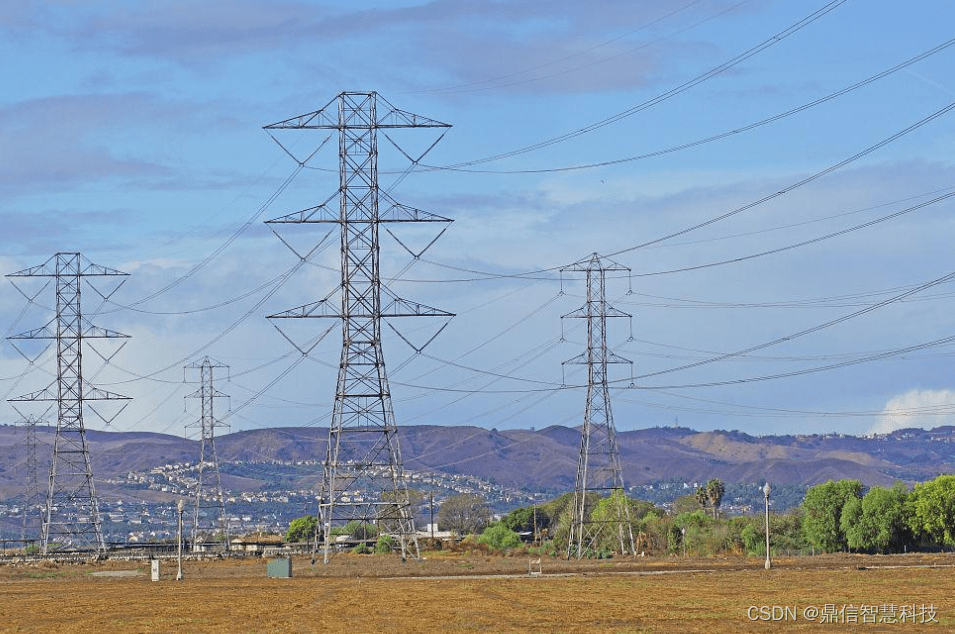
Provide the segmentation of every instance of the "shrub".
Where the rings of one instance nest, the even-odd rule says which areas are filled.
[[[382,554],[389,553],[395,550],[396,544],[394,538],[389,535],[380,535],[378,538],[373,551],[377,554]]]
[[[494,550],[503,551],[521,546],[521,541],[518,534],[500,522],[493,524],[484,531],[478,538],[478,543],[485,544]]]

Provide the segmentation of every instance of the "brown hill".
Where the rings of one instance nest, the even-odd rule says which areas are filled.
[[[740,432],[697,432],[684,428],[653,428],[617,434],[625,482],[634,485],[672,478],[701,482],[717,476],[727,482],[756,482],[769,481],[811,485],[831,479],[856,478],[869,485],[888,484],[895,480],[922,481],[955,469],[955,428],[947,427],[930,430],[902,430],[877,439],[832,435],[754,437]],[[420,425],[400,428],[402,455],[407,469],[473,475],[505,485],[561,490],[573,487],[579,453],[580,430],[555,425],[541,430],[491,430],[475,427],[452,427]],[[93,465],[98,481],[167,464],[196,462],[199,442],[158,433],[89,431],[88,435]],[[327,428],[265,428],[228,434],[217,438],[218,457],[222,463],[284,461],[323,461],[326,452]],[[22,489],[25,471],[24,432],[13,426],[0,426],[0,496],[14,495]],[[46,426],[38,429],[40,471],[49,463],[55,430]],[[246,476],[242,485],[255,489],[256,481]],[[320,475],[317,466],[315,476],[302,478],[303,483],[313,482]]]

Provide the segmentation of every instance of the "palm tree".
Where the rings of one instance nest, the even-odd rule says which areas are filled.
[[[695,493],[696,502],[700,505],[701,509],[705,510],[710,499],[708,491],[706,487],[698,487]]]
[[[713,514],[715,520],[725,492],[725,487],[722,481],[714,478],[709,481],[705,488],[705,495],[709,500],[713,508]]]

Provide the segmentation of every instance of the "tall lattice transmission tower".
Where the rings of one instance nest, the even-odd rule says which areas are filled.
[[[84,409],[89,401],[130,400],[124,396],[96,388],[83,379],[83,343],[93,339],[129,339],[126,335],[93,325],[83,316],[81,305],[83,282],[92,277],[126,277],[126,273],[94,264],[78,253],[57,253],[44,264],[7,275],[12,280],[19,278],[51,278],[55,281],[56,316],[45,326],[8,338],[14,340],[52,339],[56,341],[57,380],[47,388],[9,400],[18,403],[55,401],[57,405],[57,425],[41,534],[41,552],[47,555],[52,542],[65,549],[105,551],[105,545],[84,423]],[[90,405],[90,410],[109,424],[125,408],[125,404],[108,419]],[[120,287],[121,282],[108,294],[95,290],[105,300]],[[107,362],[123,347],[119,346],[109,357],[95,351]]]
[[[198,370],[200,377],[200,389],[184,398],[200,398],[201,410],[200,419],[187,427],[198,427],[200,431],[200,454],[197,466],[197,479],[194,497],[192,547],[194,551],[203,550],[205,543],[218,537],[223,551],[228,549],[228,533],[226,522],[224,498],[215,443],[215,428],[227,426],[214,417],[214,402],[216,398],[228,398],[214,387],[214,370],[229,367],[207,357],[201,361],[185,366],[185,370]]]
[[[26,542],[29,536],[38,538],[42,524],[40,508],[41,510],[43,499],[40,494],[39,475],[39,464],[37,454],[38,441],[36,428],[39,423],[46,423],[31,415],[23,418],[17,425],[25,431],[22,447],[24,462],[24,496],[21,532],[21,540]]]
[[[378,140],[379,133],[406,155],[388,133],[399,128],[450,128],[447,124],[399,110],[375,92],[343,92],[320,110],[267,126],[266,130],[287,129],[318,129],[338,131],[339,149],[338,210],[324,204],[269,221],[273,223],[330,223],[340,225],[341,253],[340,306],[334,306],[331,297],[271,316],[272,320],[292,318],[332,318],[342,320],[342,350],[319,501],[319,514],[324,536],[324,561],[329,562],[332,526],[353,521],[378,524],[379,531],[398,537],[402,556],[419,556],[382,348],[381,325],[385,318],[411,316],[453,317],[450,313],[399,298],[382,283],[379,254],[379,229],[388,223],[418,222],[447,223],[451,220],[397,203],[378,184]]]
[[[622,555],[633,551],[633,537],[630,525],[630,512],[624,488],[608,384],[608,364],[632,363],[614,353],[607,347],[607,318],[632,316],[609,305],[606,299],[606,272],[611,271],[630,271],[627,267],[594,253],[589,257],[563,268],[561,272],[583,272],[586,276],[586,304],[563,317],[587,319],[587,350],[564,363],[586,365],[588,369],[588,389],[582,432],[567,554],[581,558],[597,546],[598,542],[616,541]],[[598,500],[600,496],[608,496],[603,500]]]

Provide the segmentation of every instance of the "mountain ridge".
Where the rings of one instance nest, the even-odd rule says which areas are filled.
[[[753,436],[737,431],[697,431],[680,427],[654,427],[617,433],[623,476],[628,487],[676,478],[695,483],[716,477],[728,482],[777,482],[811,485],[831,479],[854,478],[868,485],[888,485],[897,480],[917,482],[955,471],[955,426],[932,429],[904,429],[879,437],[859,437],[837,434],[811,435]],[[553,426],[541,429],[497,430],[471,426],[412,425],[398,428],[405,469],[471,475],[504,485],[565,492],[574,487],[580,440],[580,428]],[[194,463],[198,458],[199,442],[162,433],[88,430],[87,435],[96,479],[123,477],[127,472],[147,470],[170,463]],[[234,432],[215,438],[220,463],[287,461],[322,462],[329,430],[319,427],[282,427]],[[0,494],[7,497],[22,489],[26,462],[22,428],[0,425]],[[37,427],[39,465],[49,465],[55,431],[54,427]],[[243,478],[242,485],[251,486],[250,478]],[[39,474],[40,483],[46,480],[45,472]],[[314,477],[320,477],[319,465]]]

